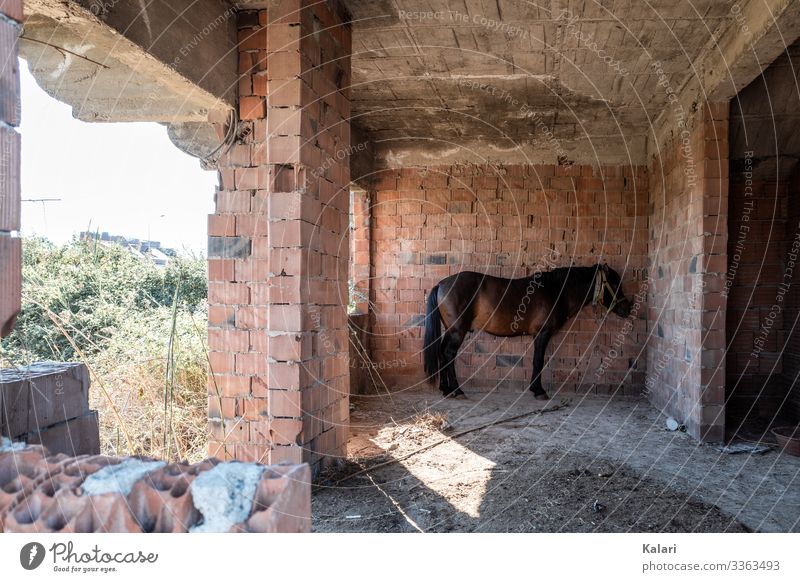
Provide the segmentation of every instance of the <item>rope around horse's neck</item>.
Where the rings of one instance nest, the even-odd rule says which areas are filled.
[[[610,311],[619,303],[618,294],[612,287],[608,281],[606,271],[601,267],[599,267],[595,279],[595,287],[593,303],[605,307],[603,303],[603,295],[606,288],[610,292],[612,299],[611,305],[606,308]]]

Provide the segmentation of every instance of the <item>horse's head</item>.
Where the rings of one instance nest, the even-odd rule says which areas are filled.
[[[604,307],[608,310],[623,318],[628,317],[631,311],[631,304],[630,300],[626,298],[622,289],[622,280],[618,273],[607,265],[598,265],[595,281],[595,287],[594,302]]]

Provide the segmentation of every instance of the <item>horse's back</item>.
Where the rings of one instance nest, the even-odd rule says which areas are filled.
[[[451,288],[455,286],[474,289],[479,288],[508,288],[515,287],[520,285],[524,286],[530,277],[514,279],[504,278],[473,271],[463,271],[456,274],[448,276],[440,281],[438,285],[440,289],[445,288]]]

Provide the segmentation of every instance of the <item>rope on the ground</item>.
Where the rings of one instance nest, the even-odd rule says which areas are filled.
[[[377,488],[379,492],[383,494],[392,504],[409,525],[420,533],[424,533],[424,531],[403,509],[398,502],[373,479],[371,475],[367,475],[373,486]]]
[[[468,429],[459,432],[423,446],[402,456],[360,470],[335,482],[334,486],[360,475],[369,473],[381,468],[406,460],[411,457],[436,447],[452,440],[474,432],[486,429],[496,425],[520,419],[529,416],[536,415],[540,415],[561,410],[568,407],[570,401],[563,401],[559,404],[549,408],[538,409],[510,417],[500,419],[493,421]]]

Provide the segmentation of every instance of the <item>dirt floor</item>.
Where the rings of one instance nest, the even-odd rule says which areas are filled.
[[[800,531],[800,459],[772,450],[762,455],[722,453],[716,446],[701,445],[684,433],[667,431],[664,418],[645,400],[577,396],[541,403],[528,394],[472,393],[466,399],[442,400],[432,391],[407,391],[390,395],[354,397],[347,462],[322,476],[311,500],[315,532],[483,531],[488,532],[640,532],[644,531],[691,532]],[[483,429],[468,431],[494,421],[560,406],[564,407],[543,414],[535,413]]]

